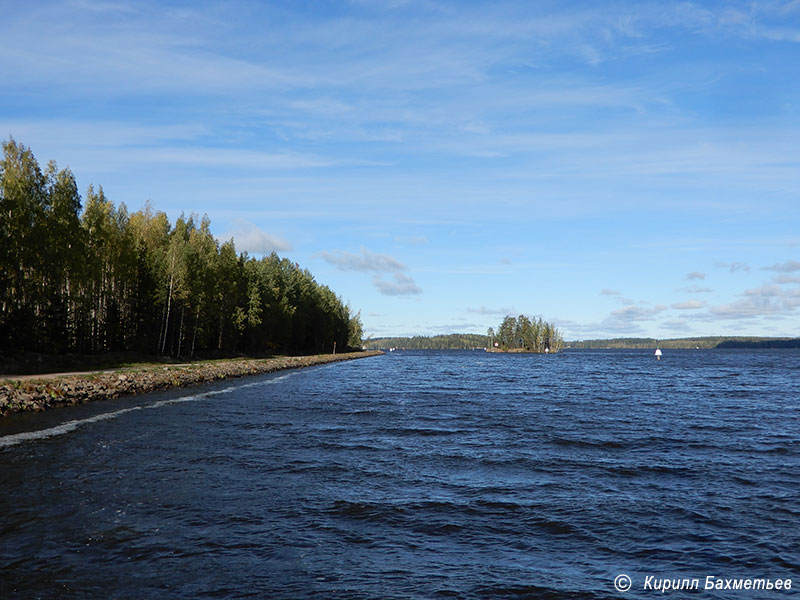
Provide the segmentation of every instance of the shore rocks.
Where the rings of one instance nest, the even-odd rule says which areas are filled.
[[[60,406],[74,405],[86,402],[206,383],[223,379],[253,375],[379,355],[379,350],[331,355],[320,355],[258,359],[239,359],[210,361],[170,366],[157,366],[75,375],[52,375],[0,380],[0,416],[23,411],[39,411]]]

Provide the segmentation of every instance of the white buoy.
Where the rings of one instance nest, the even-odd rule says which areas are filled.
[[[661,352],[660,348],[657,348],[654,353],[657,360],[661,360],[662,354],[662,350]]]

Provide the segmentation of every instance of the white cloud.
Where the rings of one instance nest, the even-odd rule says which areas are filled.
[[[657,305],[651,308],[633,305],[630,305],[612,312],[606,321],[619,322],[626,322],[639,321],[651,319],[664,311],[667,307],[663,305]]]
[[[703,308],[705,305],[705,303],[692,299],[684,302],[674,303],[670,307],[677,310],[691,310]]]
[[[764,316],[773,316],[781,314],[785,312],[779,304],[768,298],[760,298],[754,297],[740,300],[730,303],[711,307],[710,314],[715,317],[723,319],[747,319]]]
[[[330,264],[336,266],[339,270],[346,271],[368,272],[383,273],[400,272],[406,270],[406,266],[395,259],[387,255],[373,253],[362,247],[360,255],[344,251],[337,251],[332,253],[326,252],[322,252],[317,255]]]
[[[781,284],[796,284],[794,283],[800,284],[800,276],[786,275],[779,275],[774,278],[774,282]]]
[[[477,330],[480,331],[483,325],[462,321],[447,325],[432,325],[428,327],[429,330],[438,334],[461,333],[469,333]],[[486,332],[481,331],[481,335]]]
[[[270,153],[247,151],[235,149],[212,148],[196,146],[190,149],[163,147],[157,150],[149,149],[139,153],[139,161],[189,165],[203,167],[227,167],[245,169],[285,170],[328,167],[333,166],[334,162],[323,158],[291,153]]]
[[[643,335],[647,331],[641,326],[644,322],[652,320],[667,309],[663,304],[648,308],[636,305],[629,305],[611,312],[602,322],[586,325],[575,325],[565,321],[565,327],[576,333],[587,334],[593,337],[600,337],[608,335]]]
[[[772,265],[768,267],[764,267],[764,270],[770,270],[785,273],[800,271],[800,261],[792,260],[785,261],[787,262]]]
[[[734,302],[712,307],[709,312],[714,317],[726,319],[743,319],[767,316],[782,316],[792,314],[800,305],[800,287],[787,289],[776,285],[765,285],[758,288],[749,289],[742,293],[743,298]]]
[[[386,281],[377,276],[373,277],[373,283],[380,293],[388,296],[417,295],[422,293],[422,289],[417,285],[412,278],[400,272],[393,273],[394,281]]]
[[[779,297],[784,295],[784,289],[776,285],[764,285],[760,287],[748,289],[743,292],[743,295],[753,297]]]
[[[392,257],[384,254],[373,253],[362,247],[360,254],[343,251],[330,252],[322,252],[318,254],[319,257],[343,271],[352,271],[366,273],[376,273],[372,280],[374,285],[381,294],[388,296],[415,295],[422,293],[422,289],[417,285],[411,277],[405,274],[407,267]],[[382,278],[382,274],[390,274],[394,277],[392,281],[388,281]]]
[[[396,241],[402,243],[415,246],[428,244],[429,242],[428,238],[424,236],[399,236],[394,238]]]
[[[692,328],[690,324],[684,320],[679,319],[675,320],[671,320],[663,322],[662,325],[664,328],[669,329],[676,332],[687,333],[691,332]]]
[[[570,320],[558,320],[557,324],[565,329],[575,339],[585,339],[636,335],[634,336],[651,335],[644,325],[651,325],[656,318],[667,310],[667,306],[661,304],[651,307],[647,307],[639,305],[629,305],[613,311],[600,322],[590,323],[580,323]],[[681,328],[685,328],[685,323],[681,321]],[[680,321],[672,321],[673,326]],[[671,328],[676,329],[677,326]]]
[[[516,310],[512,307],[500,308],[490,308],[483,306],[475,308],[467,308],[467,312],[483,315],[493,316],[496,315],[512,315],[516,314]]]
[[[287,251],[292,249],[291,244],[285,240],[277,236],[272,235],[262,230],[252,223],[241,220],[234,221],[234,229],[218,237],[219,240],[223,241],[233,238],[237,251],[252,254],[269,254],[273,252]]]
[[[611,297],[617,302],[626,306],[635,304],[634,300],[630,298],[623,297],[620,291],[606,288],[601,290],[600,294]]]
[[[732,263],[724,262],[718,262],[714,265],[720,268],[727,268],[731,274],[739,271],[746,272],[750,272],[750,266],[745,263],[741,262],[730,262]]]
[[[683,278],[688,281],[701,280],[705,279],[706,275],[705,273],[697,272],[690,272]]]

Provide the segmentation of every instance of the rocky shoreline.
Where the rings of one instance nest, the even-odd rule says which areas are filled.
[[[182,365],[164,366],[160,365],[83,374],[57,374],[0,380],[0,416],[23,411],[41,411],[61,406],[70,406],[92,401],[202,384],[225,379],[265,373],[380,355],[380,350],[334,354],[258,359],[240,359],[212,361]]]

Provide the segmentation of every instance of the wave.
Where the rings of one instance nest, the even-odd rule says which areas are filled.
[[[628,443],[612,440],[605,440],[577,439],[558,437],[553,438],[552,443],[558,446],[573,447],[599,448],[620,449],[624,449],[633,446],[643,445],[638,440]]]
[[[133,407],[109,413],[107,413],[84,419],[70,421],[48,429],[19,433],[0,437],[0,448],[4,448],[30,441],[39,440],[66,434],[88,424],[116,418],[121,415],[134,411],[142,409],[144,407]]]
[[[192,395],[158,401],[148,405],[136,406],[81,419],[72,420],[50,428],[40,430],[23,432],[0,437],[0,449],[6,448],[27,442],[41,440],[59,436],[69,433],[87,425],[117,418],[130,412],[148,409],[155,409],[170,405],[201,400],[214,396],[226,394],[245,388],[278,383],[283,381],[296,373],[287,373],[268,380],[241,384],[227,387],[219,390],[215,390]]]
[[[466,531],[474,534],[481,530],[488,532],[515,535],[522,531],[537,532],[553,536],[569,536],[574,539],[594,540],[593,536],[587,534],[581,527],[566,520],[531,512],[537,508],[523,503],[482,501],[464,503],[443,501],[415,501],[403,503],[395,503],[337,500],[325,511],[328,515],[385,525],[406,527],[427,535],[446,535]]]
[[[541,600],[598,600],[602,598],[613,598],[613,596],[601,595],[594,592],[582,591],[574,591],[550,587],[546,587],[534,585],[501,585],[492,586],[482,586],[475,590],[478,596],[482,598],[503,598],[519,600],[534,598]]]

